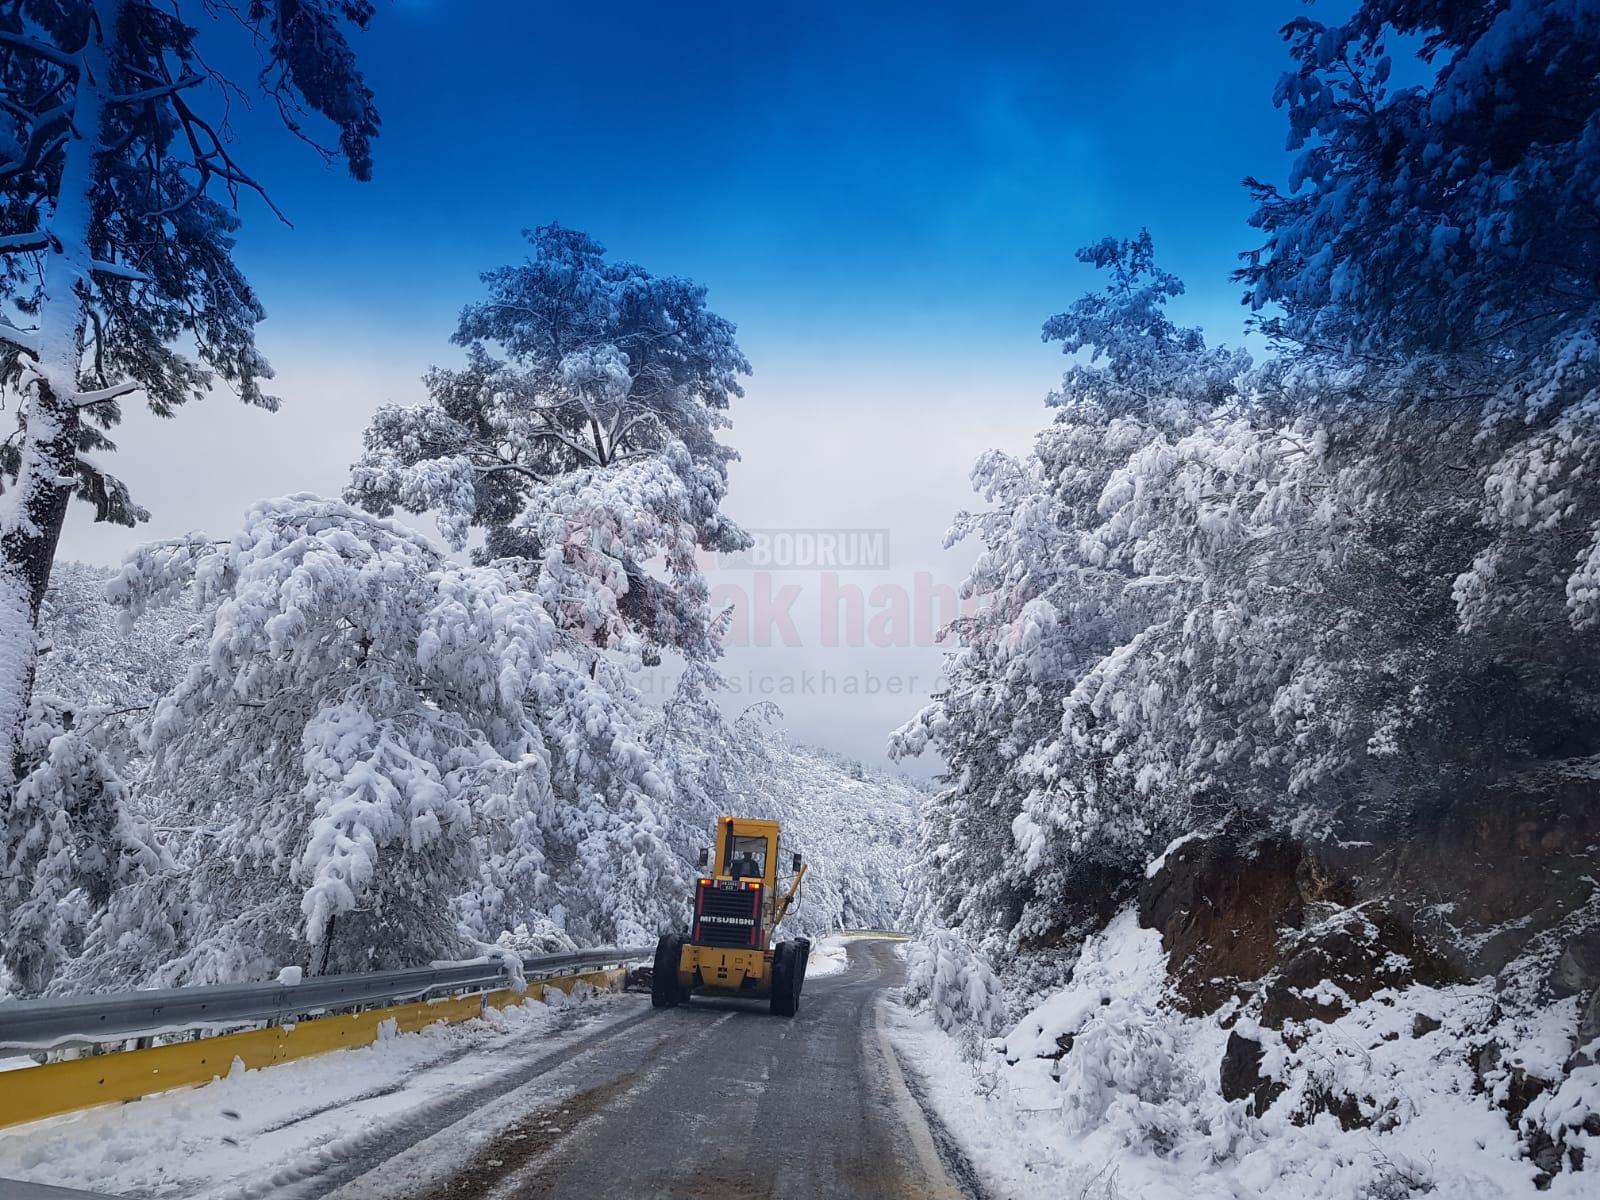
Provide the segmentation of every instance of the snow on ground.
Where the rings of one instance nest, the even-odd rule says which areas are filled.
[[[1514,1130],[1475,1088],[1466,1048],[1494,998],[1492,982],[1381,993],[1332,1022],[1303,1025],[1292,1049],[1275,1033],[1242,1020],[1235,1027],[1263,1040],[1266,1070],[1289,1086],[1259,1120],[1220,1095],[1219,1066],[1229,1033],[1215,1018],[1186,1018],[1163,1003],[1164,963],[1157,932],[1140,929],[1131,911],[1086,943],[1071,982],[1022,1018],[1006,1038],[976,1042],[975,1060],[961,1053],[975,1042],[940,1030],[929,1013],[886,1003],[882,1017],[914,1080],[994,1195],[1017,1198],[1073,1196],[1106,1200],[1364,1200],[1427,1193],[1456,1200],[1506,1200],[1513,1197],[1596,1197],[1600,1187],[1593,1172],[1559,1174],[1545,1193],[1535,1190],[1535,1165],[1519,1155]],[[1370,1097],[1370,1126],[1345,1130],[1329,1111],[1296,1125],[1289,1114],[1314,1103],[1319,1092]],[[1418,1015],[1441,1023],[1417,1034]],[[1524,1048],[1539,1040],[1529,1026]]]
[[[175,1090],[131,1104],[107,1106],[0,1131],[0,1176],[134,1197],[165,1198],[251,1196],[263,1182],[285,1182],[361,1151],[378,1130],[497,1072],[586,1039],[603,1028],[641,1012],[643,999],[593,994],[570,998],[552,988],[546,999],[488,1013],[484,1019],[388,1037],[371,1046],[248,1071],[239,1068],[207,1086]]]
[[[827,937],[813,943],[806,971],[807,978],[824,977],[844,972],[848,967],[847,939],[836,937]]]

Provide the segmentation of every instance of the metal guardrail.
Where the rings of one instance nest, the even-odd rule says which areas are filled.
[[[197,1030],[234,1027],[259,1022],[279,1024],[330,1012],[426,998],[437,993],[485,991],[510,985],[511,975],[500,960],[473,963],[310,978],[295,984],[275,982],[200,986],[0,1002],[0,1051],[48,1049]],[[604,948],[573,953],[524,958],[521,965],[525,976],[536,977],[571,969],[619,965],[653,956],[654,948]]]

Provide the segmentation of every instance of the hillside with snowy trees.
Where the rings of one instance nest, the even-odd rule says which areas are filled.
[[[499,944],[524,950],[646,944],[685,921],[695,858],[721,814],[776,817],[813,866],[796,925],[813,931],[894,924],[920,796],[912,784],[788,744],[765,709],[729,722],[715,703],[721,615],[711,609],[697,554],[748,543],[719,507],[731,452],[714,436],[745,364],[728,323],[705,309],[703,287],[612,262],[587,235],[553,226],[532,232],[528,263],[484,276],[492,294],[519,300],[466,308],[460,335],[470,366],[428,376],[429,402],[377,412],[345,501],[303,494],[258,502],[230,537],[196,534],[140,547],[116,573],[61,563],[41,603],[40,657],[24,745],[38,760],[19,789],[4,831],[8,983],[19,995],[266,979],[291,966],[318,973],[377,969],[478,955]],[[684,677],[666,706],[645,703],[635,681],[669,655]],[[436,516],[446,548],[389,517],[396,507]],[[538,314],[528,326],[490,317],[508,310]]]
[[[1084,249],[1105,284],[1044,323],[1043,336],[1072,357],[1031,454],[985,454],[972,473],[983,507],[958,516],[949,536],[979,551],[965,590],[984,604],[961,624],[942,693],[893,736],[897,754],[938,750],[950,769],[926,809],[910,911],[933,935],[914,962],[912,996],[962,1043],[1015,1133],[1060,1171],[1118,1162],[1123,1195],[1233,1195],[1271,1179],[1276,1196],[1586,1194],[1585,1156],[1600,1150],[1600,827],[1594,782],[1600,757],[1600,497],[1594,478],[1600,405],[1600,11],[1553,0],[1404,4],[1367,0],[1344,22],[1299,18],[1285,30],[1293,65],[1276,90],[1299,156],[1285,185],[1250,181],[1260,237],[1237,276],[1271,346],[1263,359],[1211,343],[1167,314],[1183,283],[1162,268],[1148,233]],[[1401,56],[1414,85],[1388,82]]]
[[[709,700],[726,614],[712,610],[699,556],[750,544],[722,508],[733,451],[719,439],[749,364],[701,285],[613,259],[586,233],[552,224],[529,231],[524,261],[487,272],[454,331],[462,362],[428,374],[421,403],[384,405],[373,417],[343,498],[296,494],[255,503],[239,527],[146,544],[113,573],[53,561],[69,498],[92,502],[95,520],[135,525],[149,516],[102,463],[124,404],[139,399],[161,418],[223,386],[251,406],[277,407],[253,333],[265,310],[232,258],[241,195],[271,201],[245,165],[225,102],[258,97],[309,148],[367,180],[380,121],[351,40],[376,14],[370,3],[198,6],[192,14],[138,0],[24,3],[0,12],[0,71],[9,100],[0,119],[1,383],[18,424],[0,452],[0,900],[7,988],[19,994],[269,978],[283,968],[358,970],[474,955],[489,945],[641,944],[682,923],[693,858],[714,814],[753,809],[788,820],[817,868],[805,918],[811,928],[893,921],[918,793],[793,746],[759,721],[727,723]],[[208,64],[197,47],[214,35],[262,57],[248,88]],[[637,673],[666,664],[686,672],[681,695],[663,710],[640,699]],[[432,518],[444,547],[391,518],[398,511]]]
[[[973,1194],[1301,1200],[1595,1196],[1600,1109],[1600,0],[1368,0],[1304,10],[1282,29],[1286,67],[1273,93],[1293,162],[1244,181],[1252,231],[1229,284],[1248,313],[1249,351],[1182,320],[1185,284],[1138,218],[1077,252],[1091,285],[1041,326],[1067,364],[1026,449],[980,451],[946,544],[971,556],[938,687],[888,735],[889,755],[938,774],[932,787],[789,738],[775,705],[738,706],[723,656],[738,617],[707,581],[708,564],[754,547],[732,504],[733,427],[753,365],[703,283],[619,257],[586,231],[554,221],[524,229],[516,262],[484,265],[425,376],[370,408],[323,491],[268,493],[225,527],[144,542],[112,568],[60,558],[68,515],[136,529],[151,513],[110,466],[123,416],[175,419],[190,402],[279,408],[255,333],[267,309],[238,261],[245,213],[289,222],[247,161],[270,138],[360,184],[372,180],[382,121],[364,69],[370,0],[8,0],[0,5],[0,666],[0,1000],[326,975],[597,946],[681,950],[699,858],[720,815],[776,819],[811,871],[784,935],[900,927],[917,935],[904,949],[832,940],[817,967],[859,972],[826,1009],[863,1064],[817,1063],[873,1101],[858,1149],[917,1143],[872,1182],[923,1195],[893,1170],[951,1170]],[[809,948],[760,953],[735,929],[775,1017],[795,1017]],[[971,191],[987,204],[1028,192],[1006,162]],[[159,426],[163,471],[233,449],[187,446]],[[655,959],[653,1004],[675,1009],[683,987],[665,958]],[[408,1139],[361,1129],[316,1164]],[[724,906],[771,895],[736,877],[714,892]],[[1012,119],[984,93],[980,143]],[[796,407],[835,440],[871,438]]]
[[[118,571],[58,563],[44,605],[41,701],[71,718],[114,791],[118,816],[83,825],[69,792],[62,807],[74,824],[65,859],[25,857],[34,904],[18,906],[5,943],[13,990],[71,992],[149,983],[269,978],[284,966],[365,968],[471,954],[481,943],[541,952],[606,942],[640,943],[682,922],[694,860],[717,817],[728,812],[779,819],[814,870],[795,918],[805,931],[892,926],[899,913],[921,792],[914,784],[787,741],[770,705],[727,721],[703,684],[686,681],[664,708],[650,707],[621,683],[604,690],[585,674],[564,674],[546,655],[534,606],[485,587],[478,568],[449,569],[418,535],[330,502],[291,497],[253,512],[250,557],[275,564],[220,593],[194,587],[196,575],[224,579],[239,567],[212,558],[236,550],[201,541],[153,550],[149,568]],[[398,577],[394,590],[373,592],[370,611],[391,614],[355,653],[334,634],[357,610],[354,598],[379,574]],[[539,726],[504,702],[507,663],[524,660],[543,708],[572,697]],[[294,597],[294,608],[246,610],[237,597],[267,589]],[[357,563],[347,565],[329,550],[356,524],[363,540]],[[100,884],[82,874],[88,853],[126,864]],[[276,672],[264,642],[299,627]],[[219,660],[237,700],[215,702]],[[373,675],[375,662],[414,662],[401,674]],[[473,679],[482,680],[477,709],[462,704]],[[448,572],[427,582],[410,576],[422,566]]]

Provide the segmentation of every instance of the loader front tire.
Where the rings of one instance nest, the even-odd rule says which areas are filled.
[[[678,982],[678,970],[684,939],[680,936],[664,933],[659,940],[655,955],[652,976],[651,999],[653,1008],[666,1008],[676,1006],[685,998]]]
[[[773,1015],[791,1018],[797,1013],[802,965],[798,960],[795,942],[782,942],[775,950],[771,985],[770,1010]]]

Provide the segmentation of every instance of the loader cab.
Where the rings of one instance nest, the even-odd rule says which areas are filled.
[[[776,821],[725,817],[718,821],[713,872],[717,878],[736,882],[755,881],[769,890],[777,881],[779,827]]]
[[[734,880],[752,879],[766,881],[766,864],[770,853],[766,838],[734,835],[729,853],[727,873]]]

